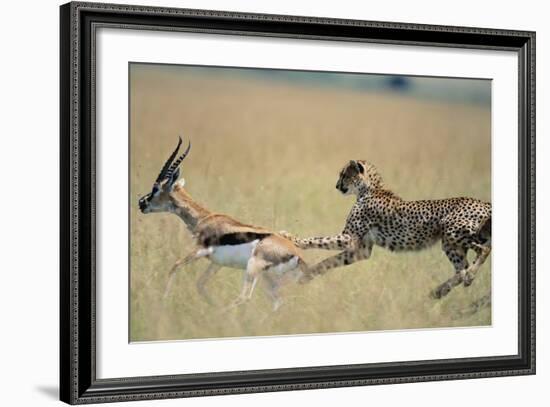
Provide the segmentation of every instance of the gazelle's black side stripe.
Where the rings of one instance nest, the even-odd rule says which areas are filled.
[[[242,232],[238,232],[232,233],[225,234],[221,236],[211,236],[204,238],[202,242],[204,246],[216,246],[237,245],[249,243],[255,240],[261,240],[270,235],[270,233],[243,232]]]

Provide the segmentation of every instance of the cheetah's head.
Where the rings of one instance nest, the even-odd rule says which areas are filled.
[[[367,191],[380,188],[383,186],[381,177],[376,168],[371,164],[363,160],[352,160],[347,163],[340,172],[340,175],[336,187],[340,192],[346,195],[355,194],[353,195],[359,195]]]

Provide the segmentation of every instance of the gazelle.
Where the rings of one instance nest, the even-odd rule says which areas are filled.
[[[190,151],[191,143],[176,160],[182,141],[180,137],[176,148],[169,157],[153,185],[151,192],[139,199],[139,207],[142,213],[170,212],[182,219],[189,231],[193,234],[196,247],[191,253],[176,262],[171,269],[164,296],[168,295],[173,280],[178,269],[201,258],[207,258],[211,263],[197,281],[197,289],[204,298],[209,301],[206,289],[207,282],[222,267],[229,267],[244,270],[244,279],[240,295],[232,302],[231,307],[236,306],[250,299],[258,279],[262,279],[267,293],[272,301],[274,310],[278,309],[282,302],[278,291],[284,283],[301,278],[307,271],[307,267],[298,248],[289,240],[276,233],[263,228],[242,223],[229,216],[212,212],[192,199],[184,187],[185,179],[179,179],[181,163]]]

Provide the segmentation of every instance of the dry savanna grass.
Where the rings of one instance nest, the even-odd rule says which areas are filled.
[[[192,239],[181,220],[170,214],[141,214],[137,208],[137,198],[150,191],[151,185],[180,134],[192,139],[193,147],[181,170],[189,193],[209,209],[233,216],[242,221],[278,230],[287,230],[302,237],[340,233],[354,198],[337,193],[335,185],[340,168],[350,159],[365,159],[377,165],[389,187],[407,200],[469,196],[489,201],[491,197],[490,111],[489,107],[428,101],[391,93],[373,93],[252,78],[204,75],[181,68],[131,65],[131,165],[130,340],[139,341],[361,331],[487,325],[491,323],[491,306],[475,309],[474,304],[491,293],[490,259],[485,263],[471,287],[458,287],[442,300],[429,299],[429,291],[450,277],[454,271],[439,246],[415,253],[391,253],[376,246],[370,260],[336,269],[306,285],[290,285],[284,291],[285,304],[274,314],[269,301],[259,285],[250,302],[225,314],[219,312],[240,292],[242,271],[224,268],[211,280],[208,290],[216,305],[211,306],[198,295],[194,284],[209,262],[203,259],[179,271],[169,299],[161,301],[170,266],[192,249]],[[303,252],[310,265],[336,252],[311,250]]]

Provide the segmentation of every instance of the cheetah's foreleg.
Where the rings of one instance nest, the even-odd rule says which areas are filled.
[[[301,249],[314,249],[337,250],[354,250],[358,246],[355,238],[351,235],[342,233],[334,236],[303,238],[299,238],[294,236],[288,232],[284,231],[280,231],[279,234],[284,237],[292,241],[295,245]]]
[[[310,281],[315,276],[324,274],[334,268],[345,266],[359,261],[368,259],[371,255],[372,249],[372,242],[367,244],[362,244],[358,249],[351,251],[344,251],[337,254],[324,260],[309,268],[308,273],[299,280],[300,283],[304,283]]]

